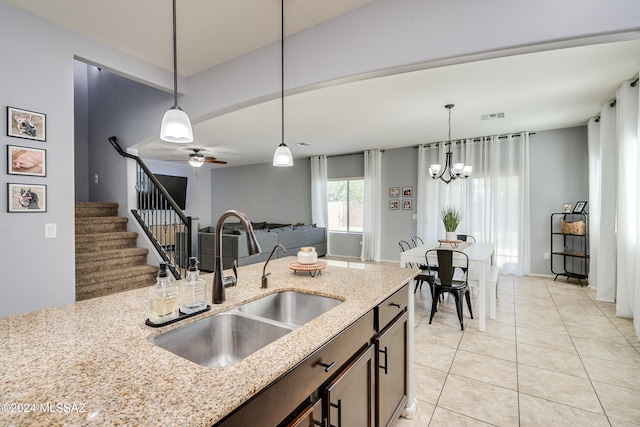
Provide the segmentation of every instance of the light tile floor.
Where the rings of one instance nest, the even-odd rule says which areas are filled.
[[[595,301],[595,290],[559,278],[557,282],[547,278],[500,276],[496,320],[487,319],[485,332],[478,332],[478,319],[470,319],[465,305],[465,330],[461,332],[452,296],[448,296],[441,304],[430,326],[429,321],[431,299],[427,286],[415,293],[415,361],[417,412],[413,420],[401,418],[395,427],[452,426],[640,426],[640,346],[631,320],[615,317],[615,304]]]

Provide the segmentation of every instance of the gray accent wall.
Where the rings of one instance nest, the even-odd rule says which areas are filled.
[[[564,203],[571,203],[573,207],[577,201],[588,201],[588,157],[587,130],[586,126],[538,132],[530,137],[530,216],[531,238],[530,250],[531,256],[531,271],[535,274],[551,274],[550,265],[550,260],[544,259],[544,254],[550,251],[550,213],[561,212]]]

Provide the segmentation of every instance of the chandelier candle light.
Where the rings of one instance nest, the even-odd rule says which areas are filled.
[[[471,175],[473,167],[460,162],[454,164],[452,160],[451,143],[451,110],[454,106],[454,104],[448,104],[444,106],[449,110],[448,143],[448,150],[446,154],[446,160],[444,170],[440,164],[430,164],[429,172],[433,180],[440,179],[447,184],[458,178],[462,179],[466,179]]]

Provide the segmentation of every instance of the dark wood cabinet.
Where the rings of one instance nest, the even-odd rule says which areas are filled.
[[[371,344],[362,354],[351,362],[331,383],[326,389],[325,396],[325,412],[327,416],[327,426],[338,427],[372,427],[375,423],[374,399],[375,387],[375,347]]]
[[[323,418],[323,412],[322,412],[324,400],[320,399],[315,402],[304,409],[302,411],[297,417],[287,424],[287,427],[315,427],[319,426],[324,427],[325,425]]]
[[[409,287],[405,286],[377,306],[377,322],[376,329],[380,332],[373,338],[376,349],[376,364],[377,368],[376,383],[376,412],[377,426],[390,426],[398,419],[406,403],[408,379],[407,374],[408,322],[407,308]]]
[[[375,341],[377,352],[377,382],[376,389],[378,426],[390,426],[396,421],[405,405],[407,397],[407,352],[408,316],[405,312],[393,322],[379,335]]]

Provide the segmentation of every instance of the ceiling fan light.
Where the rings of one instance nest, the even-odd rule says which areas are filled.
[[[286,167],[293,166],[293,159],[292,154],[290,150],[287,145],[283,141],[277,148],[274,154],[273,161],[273,166]]]
[[[201,155],[192,155],[188,161],[190,165],[197,168],[197,167],[201,167],[204,163],[204,157]]]
[[[174,106],[165,112],[161,125],[160,138],[165,141],[175,143],[189,143],[193,141],[193,133],[190,120],[187,114],[178,106]]]

